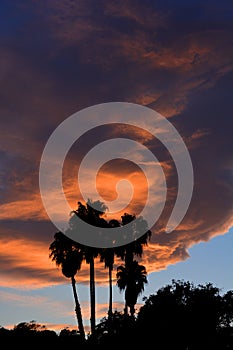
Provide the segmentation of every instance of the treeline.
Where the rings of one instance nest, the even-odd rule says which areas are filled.
[[[229,291],[221,295],[221,290],[210,283],[196,286],[192,283],[188,281],[173,280],[172,283],[160,289],[155,293],[144,299],[144,304],[140,309],[136,317],[126,316],[122,313],[114,313],[113,318],[105,317],[98,326],[96,332],[99,343],[111,345],[112,344],[120,345],[121,344],[133,345],[137,348],[144,345],[150,346],[154,349],[165,350],[175,349],[184,350],[215,350],[233,349],[233,291]]]
[[[51,348],[62,349],[67,347],[65,346],[71,346],[84,345],[83,341],[78,331],[67,328],[62,329],[58,334],[53,330],[47,329],[45,325],[38,324],[36,321],[31,321],[29,322],[22,322],[16,325],[11,329],[7,329],[3,327],[0,327],[0,342],[1,346],[5,346],[6,349],[23,349],[27,348],[34,349],[32,348],[39,349],[40,346],[46,349]]]
[[[0,339],[6,338],[11,341],[17,340],[18,344],[38,344],[45,345],[49,343],[53,344],[54,348],[60,345],[65,347],[71,345],[77,346],[81,349],[91,345],[100,345],[104,347],[117,346],[124,348],[126,346],[134,346],[137,348],[144,346],[150,346],[154,349],[162,350],[166,349],[193,350],[226,350],[233,349],[233,291],[228,291],[224,294],[221,294],[221,290],[210,283],[195,286],[194,284],[188,281],[173,280],[171,283],[160,289],[155,293],[144,299],[144,303],[139,310],[138,314],[133,316],[118,311],[114,311],[111,318],[107,314],[95,328],[95,336],[89,334],[84,341],[77,330],[62,329],[59,333],[49,330],[44,326],[39,325],[33,321],[28,323],[24,322],[17,325],[11,330],[0,328]]]

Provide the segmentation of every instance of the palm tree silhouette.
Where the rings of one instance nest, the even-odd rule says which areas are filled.
[[[117,270],[117,275],[120,280],[117,280],[117,284],[120,289],[121,290],[127,287],[128,281],[130,282],[129,288],[126,289],[125,298],[125,314],[127,314],[128,310],[129,302],[133,305],[131,301],[127,301],[126,300],[127,296],[127,300],[131,298],[131,295],[128,296],[128,294],[132,293],[132,299],[133,301],[133,284],[131,288],[130,274],[132,274],[132,278],[135,278],[135,272],[139,272],[133,269],[137,267],[134,258],[135,256],[141,258],[143,253],[144,246],[146,246],[151,236],[151,232],[148,228],[147,222],[142,217],[136,218],[137,216],[126,213],[121,217],[121,224],[126,225],[132,222],[131,231],[129,234],[131,237],[131,242],[118,248],[117,251],[117,255],[125,262],[124,267],[122,264]],[[124,287],[124,273],[127,277],[126,281],[127,283]],[[135,306],[131,306],[131,315],[134,314],[134,307]],[[141,292],[141,290],[137,296],[137,292],[134,297],[135,301]],[[142,266],[142,271],[144,271],[146,277],[146,270],[144,266]],[[145,233],[140,236],[141,232],[145,232]],[[144,283],[146,283],[146,279]]]
[[[107,227],[108,225],[106,221],[102,217],[107,209],[106,205],[102,202],[98,201],[91,201],[90,199],[84,204],[78,201],[78,208],[72,212],[75,216],[92,225],[98,227]],[[95,247],[83,246],[83,251],[85,259],[87,263],[90,267],[90,295],[91,315],[90,319],[91,325],[91,334],[94,336],[96,325],[95,297],[95,272],[94,259],[100,254],[100,249]]]
[[[114,266],[114,262],[115,254],[117,250],[117,248],[102,248],[100,252],[100,261],[105,263],[105,268],[108,268],[109,286],[109,303],[108,314],[109,318],[111,318],[113,313],[112,308],[113,303],[112,282],[112,273]],[[108,226],[111,227],[119,227],[120,225],[119,221],[115,219],[113,219],[108,222]]]
[[[76,283],[75,276],[77,272],[81,269],[81,265],[83,260],[83,254],[82,250],[61,232],[57,232],[54,236],[54,241],[51,243],[49,248],[50,252],[49,257],[55,262],[57,266],[62,268],[62,272],[64,276],[71,279],[71,283],[75,302],[75,309],[80,335],[85,340],[85,334],[82,317],[81,308],[76,287]]]
[[[112,315],[112,303],[113,305],[112,296],[112,274],[114,262],[114,259],[115,253],[113,248],[103,248],[100,253],[100,261],[105,263],[105,268],[108,268],[108,272],[109,288],[109,301],[108,314],[111,319]]]
[[[57,265],[62,267],[62,273],[67,277],[71,279],[76,308],[76,314],[81,335],[85,337],[82,319],[81,310],[76,288],[76,282],[74,277],[81,266],[83,259],[90,267],[90,312],[91,334],[95,339],[96,319],[95,280],[95,258],[100,254],[100,260],[104,262],[109,271],[109,308],[108,313],[110,321],[112,316],[112,274],[115,255],[125,261],[125,266],[120,266],[117,271],[117,283],[120,290],[126,289],[125,294],[126,303],[125,312],[127,312],[129,306],[131,315],[134,316],[134,305],[136,304],[138,295],[144,290],[144,283],[147,283],[145,266],[140,265],[134,260],[134,256],[142,256],[143,250],[143,246],[146,245],[151,233],[147,228],[147,224],[145,220],[126,213],[121,218],[121,222],[114,219],[107,222],[103,217],[107,209],[106,205],[102,202],[88,200],[84,205],[79,201],[77,209],[72,211],[69,223],[69,228],[66,233],[73,230],[80,233],[80,228],[77,224],[77,217],[83,221],[89,224],[100,228],[100,236],[102,227],[117,227],[131,222],[135,220],[129,232],[131,243],[115,248],[99,248],[83,245],[70,239],[61,232],[56,233],[54,242],[50,246],[50,257]],[[147,232],[141,236],[137,233]],[[124,283],[124,275],[128,276]],[[86,232],[81,232],[82,235]]]
[[[116,273],[117,281],[117,285],[121,291],[125,290],[125,314],[128,315],[128,308],[129,306],[131,316],[134,316],[135,310],[135,306],[137,302],[138,297],[144,290],[144,284],[148,282],[147,279],[147,274],[145,266],[141,265],[135,260],[130,264],[122,265],[117,268],[117,275]]]
[[[129,265],[133,263],[134,257],[134,256],[141,257],[143,253],[143,248],[148,244],[148,240],[149,240],[151,236],[151,232],[148,228],[147,222],[141,217],[137,218],[135,217],[137,216],[126,213],[124,213],[124,214],[121,218],[122,225],[126,225],[134,221],[133,226],[132,224],[131,232],[127,233],[131,236],[131,242],[125,245],[120,247],[117,251],[119,256],[123,260],[124,260],[126,265]],[[145,232],[144,234],[140,235],[141,232]]]

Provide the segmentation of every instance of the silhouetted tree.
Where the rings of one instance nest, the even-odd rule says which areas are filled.
[[[125,265],[132,264],[135,256],[141,258],[143,253],[143,248],[147,245],[149,240],[151,236],[151,232],[148,228],[147,222],[141,217],[137,217],[128,213],[124,213],[121,217],[121,225],[126,225],[132,223],[131,227],[127,234],[131,238],[131,242],[118,248],[117,253],[120,258],[125,261]]]
[[[133,279],[136,277],[134,273],[138,273],[138,267],[136,272],[134,270],[136,267],[134,259],[136,257],[142,257],[143,251],[144,246],[146,246],[151,236],[151,232],[148,228],[147,222],[142,217],[136,218],[136,216],[128,213],[124,213],[121,217],[121,225],[131,224],[128,234],[131,239],[130,243],[118,247],[116,251],[116,255],[122,259],[126,263],[118,268],[117,269],[117,277],[119,281],[117,281],[118,287],[122,290],[126,288],[125,297],[125,312],[126,314],[128,311],[129,302],[131,305],[130,309],[131,314],[134,314],[134,306],[136,302],[133,304],[133,300],[137,300],[138,296],[144,289],[144,284],[147,283],[146,274],[146,270],[144,266],[142,267],[142,271],[144,267],[145,278],[144,278],[143,288],[138,293],[134,291],[133,284],[127,288],[123,286],[124,284],[124,280],[121,281],[121,275],[125,275],[130,276],[131,273]],[[131,296],[132,301],[129,301]],[[141,264],[137,266],[142,266]],[[128,301],[126,301],[126,296]],[[129,276],[127,279],[129,280]]]
[[[223,327],[228,328],[231,326],[233,319],[233,292],[232,290],[228,290],[225,295],[224,294],[222,298],[221,309],[221,313],[220,320],[218,325],[218,329],[219,328]]]
[[[148,344],[156,338],[157,344],[164,349],[176,348],[181,350],[184,349],[225,349],[218,344],[218,335],[224,324],[229,326],[233,320],[232,313],[232,292],[229,292],[225,295],[221,297],[219,288],[215,287],[210,283],[203,285],[194,286],[191,282],[177,281],[173,280],[171,284],[159,289],[156,294],[144,299],[146,303],[140,309],[137,319],[137,326],[143,336],[147,338]]]
[[[3,327],[0,327],[0,338],[10,337],[9,336],[11,335],[10,332],[11,334],[10,330]]]
[[[139,265],[137,261],[134,260],[133,262],[124,266],[122,265],[117,268],[117,285],[121,291],[125,289],[125,314],[129,313],[128,312],[128,308],[129,306],[131,316],[134,316],[135,310],[135,306],[137,302],[138,297],[144,290],[144,284],[147,283],[147,274],[145,266]]]
[[[44,330],[47,328],[43,325],[37,324],[36,321],[33,320],[29,322],[21,322],[18,324],[14,326],[13,330],[15,334],[24,336],[26,335],[30,335],[35,334],[40,331]]]
[[[62,329],[61,330],[59,333],[59,337],[64,337],[76,335],[78,334],[76,330],[73,329],[71,330],[67,327]]]
[[[96,339],[99,344],[112,346],[114,344],[115,347],[117,345],[122,347],[127,345],[127,339],[132,346],[132,340],[134,336],[135,324],[135,319],[121,312],[114,311],[111,318],[107,317],[102,318],[96,328]]]
[[[117,249],[115,248],[104,248],[100,250],[100,261],[105,263],[105,268],[108,268],[109,284],[109,303],[108,314],[111,319],[112,313],[113,298],[112,295],[113,295],[112,290],[112,273],[114,265],[114,263],[115,253]],[[109,221],[108,225],[110,228],[115,227],[120,227],[120,224],[118,220],[114,219],[113,219]]]
[[[107,209],[106,205],[102,202],[98,201],[93,201],[89,200],[84,204],[78,201],[78,208],[72,212],[74,214],[70,221],[72,227],[73,223],[75,230],[75,221],[77,217],[87,223],[96,227],[107,227],[107,223],[102,217]],[[98,255],[100,250],[96,248],[87,246],[83,246],[83,250],[86,262],[90,265],[90,293],[91,315],[91,331],[92,335],[94,335],[96,323],[95,302],[95,273],[94,260]]]
[[[57,337],[56,332],[51,330],[48,330],[45,325],[43,325],[36,323],[37,322],[33,320],[29,322],[20,322],[19,324],[15,325],[11,331],[11,333],[12,337],[23,338],[43,337],[49,339],[53,339]]]
[[[57,266],[61,266],[63,275],[66,277],[71,279],[71,283],[75,302],[75,308],[78,324],[80,334],[83,339],[85,339],[85,334],[82,317],[81,308],[76,288],[76,282],[75,277],[76,273],[80,270],[83,259],[83,252],[81,248],[71,240],[62,233],[58,231],[54,236],[54,240],[51,244],[49,248],[50,252],[50,258],[55,262]]]

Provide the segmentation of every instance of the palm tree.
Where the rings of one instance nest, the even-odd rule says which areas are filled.
[[[117,268],[117,275],[116,273],[117,281],[117,285],[121,291],[125,290],[125,314],[128,315],[128,306],[130,310],[130,314],[133,318],[135,311],[135,306],[137,302],[138,297],[144,290],[144,284],[148,282],[147,279],[147,274],[145,266],[138,264],[138,262],[134,260],[131,264],[126,265],[122,265]]]
[[[76,216],[88,223],[94,226],[99,227],[107,227],[107,223],[102,217],[107,209],[106,205],[103,202],[97,201],[92,202],[91,200],[88,200],[85,205],[78,201],[78,208],[72,212]],[[90,319],[91,323],[91,334],[94,335],[95,331],[96,323],[95,300],[95,273],[94,260],[98,255],[100,251],[98,248],[91,247],[87,246],[83,246],[83,253],[86,261],[90,266],[90,295],[91,315]],[[71,220],[72,222],[72,217]]]
[[[116,249],[112,248],[103,248],[100,252],[100,261],[105,263],[105,268],[108,268],[109,286],[109,302],[108,315],[111,320],[111,318],[113,313],[112,310],[113,300],[112,302],[113,297],[111,296],[113,295],[112,290],[112,273],[114,265],[114,261],[115,253]],[[115,219],[113,219],[109,221],[108,226],[111,227],[119,227],[120,225],[119,221]]]
[[[76,283],[75,276],[77,272],[81,269],[81,265],[83,260],[83,254],[81,250],[68,238],[61,232],[57,232],[54,236],[54,241],[51,243],[49,248],[50,252],[49,257],[55,262],[57,266],[62,268],[62,272],[64,276],[71,279],[71,283],[75,302],[75,309],[80,335],[84,341],[85,337],[85,334],[82,317],[81,309],[76,288]]]
[[[136,255],[141,257],[143,253],[143,247],[147,245],[152,233],[151,232],[148,228],[148,225],[146,221],[143,217],[136,217],[135,215],[131,215],[126,213],[122,218],[122,224],[126,225],[124,223],[128,221],[126,220],[131,220],[129,221],[135,220],[135,225],[134,223],[133,229],[135,232],[136,237],[139,237],[130,244],[134,247],[134,251]],[[144,234],[140,234],[141,232],[145,232]]]
[[[120,258],[124,260],[125,264],[118,267],[117,270],[117,284],[120,290],[125,290],[125,314],[128,315],[128,306],[130,309],[130,313],[132,317],[135,312],[134,307],[140,294],[144,289],[144,284],[148,282],[146,276],[147,274],[146,269],[143,265],[139,265],[137,261],[134,260],[135,255],[136,256],[141,258],[143,253],[143,248],[147,245],[149,240],[151,236],[151,232],[148,228],[147,223],[142,217],[136,218],[137,216],[126,213],[121,217],[121,224],[124,225],[133,222],[132,228],[130,233],[132,241],[124,246],[118,248],[117,253]],[[141,237],[140,232],[145,232]]]
[[[90,284],[90,301],[91,313],[90,317],[91,327],[91,333],[93,336],[95,332],[96,322],[96,305],[95,290],[95,269],[94,260],[98,255],[98,249],[89,247],[85,247],[84,253],[85,257],[86,263],[89,264]]]
[[[105,268],[108,268],[108,272],[109,288],[109,303],[108,314],[111,319],[112,315],[112,274],[114,262],[114,254],[115,256],[114,249],[112,248],[103,248],[100,253],[100,261],[105,263]]]
[[[132,241],[129,243],[118,248],[117,251],[117,256],[121,258],[124,262],[125,260],[125,265],[127,266],[132,264],[135,256],[140,257],[141,259],[143,252],[143,248],[147,245],[149,240],[151,236],[151,232],[148,228],[147,223],[142,217],[136,218],[136,216],[127,213],[123,213],[125,214],[121,217],[121,224],[124,225],[128,224],[133,221],[134,221],[130,232],[129,233],[131,236]],[[141,236],[140,237],[140,232],[146,232]]]

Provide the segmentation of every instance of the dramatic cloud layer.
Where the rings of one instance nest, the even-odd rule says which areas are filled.
[[[173,162],[162,146],[150,135],[137,129],[124,128],[120,125],[91,132],[78,141],[71,150],[65,162],[64,171],[64,189],[71,206],[75,207],[80,195],[76,179],[79,163],[86,152],[97,143],[120,134],[134,139],[148,147],[159,159],[167,176],[168,184],[168,201],[164,212],[158,223],[152,228],[153,235],[143,257],[149,273],[166,267],[189,257],[188,248],[201,241],[208,241],[214,236],[226,233],[232,225],[232,115],[233,103],[232,97],[233,83],[232,6],[229,1],[223,1],[220,6],[216,1],[210,2],[192,1],[186,6],[182,0],[173,5],[169,2],[141,1],[83,1],[55,0],[40,2],[31,0],[24,4],[17,1],[3,2],[3,14],[10,22],[4,22],[0,38],[1,46],[0,53],[1,75],[0,86],[1,139],[0,152],[0,188],[1,192],[0,203],[1,230],[0,234],[1,270],[1,286],[38,288],[65,282],[48,257],[48,249],[56,229],[49,221],[40,199],[38,173],[40,159],[45,143],[53,130],[70,115],[85,107],[100,103],[115,101],[132,102],[148,106],[161,113],[171,121],[183,138],[190,152],[194,169],[194,189],[192,201],[184,220],[172,234],[164,234],[164,227],[173,206],[176,195],[177,178]],[[97,177],[97,187],[105,200],[114,199],[116,195],[115,185],[122,176],[128,178],[134,186],[134,197],[127,210],[138,214],[146,198],[146,182],[139,169],[128,162],[119,161],[103,166]],[[107,273],[98,261],[97,281],[103,284],[107,282]],[[84,266],[78,277],[85,284],[88,280],[88,266]]]

